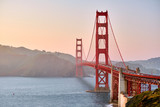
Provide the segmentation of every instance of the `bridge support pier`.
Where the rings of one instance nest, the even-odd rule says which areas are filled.
[[[119,76],[119,84],[118,97],[118,107],[122,107],[125,105],[123,104],[127,99],[128,98],[124,99],[124,97],[122,97],[122,93],[123,95],[126,94],[127,94],[127,82],[124,78],[122,73],[122,69],[120,69]]]
[[[110,102],[117,102],[118,100],[118,95],[119,81],[119,73],[116,71],[114,71],[114,66],[112,66],[111,71],[111,85],[110,98]]]
[[[113,67],[112,65],[111,72],[111,85],[110,88],[111,86],[110,95],[110,102],[113,102]]]

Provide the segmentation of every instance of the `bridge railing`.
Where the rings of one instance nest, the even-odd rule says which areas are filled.
[[[119,72],[120,70],[121,69],[123,74],[126,75],[137,77],[145,78],[154,79],[160,80],[160,76],[158,76],[147,74],[137,72],[137,71],[125,68],[123,68],[115,66],[113,68],[115,69],[112,69]],[[82,60],[82,64],[86,64],[87,66],[87,64],[93,66],[91,67],[96,67],[96,66],[95,62],[83,61]],[[113,67],[110,65],[105,65],[104,63],[100,63],[99,66],[103,66],[104,69],[105,67],[110,69]]]

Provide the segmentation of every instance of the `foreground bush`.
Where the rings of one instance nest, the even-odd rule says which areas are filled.
[[[153,91],[146,91],[138,95],[137,95],[132,98],[127,102],[126,107],[160,107],[160,88],[158,89],[157,89]]]

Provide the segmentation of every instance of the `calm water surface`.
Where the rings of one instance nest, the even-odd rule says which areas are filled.
[[[109,93],[89,93],[85,91],[94,89],[95,79],[96,78],[91,78],[87,77],[82,79],[76,78],[35,78],[15,77],[0,77],[0,107],[110,107],[112,106],[108,103],[109,101]],[[156,89],[158,87],[156,86],[152,86],[152,90]],[[110,84],[110,80],[109,78],[109,82]]]
[[[109,93],[88,93],[84,91],[88,90],[92,90],[94,87],[95,78],[85,78],[81,79],[75,78],[35,78],[15,77],[0,77],[0,107],[105,107],[109,106],[108,101],[109,103]]]

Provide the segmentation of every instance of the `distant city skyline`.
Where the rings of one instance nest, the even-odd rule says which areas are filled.
[[[87,53],[89,46],[92,33],[95,16],[97,10],[102,11],[108,10],[109,14],[115,34],[118,43],[123,56],[124,60],[139,60],[148,59],[154,57],[160,57],[160,0],[132,0],[128,1],[128,0],[115,1],[109,0],[100,0],[102,1],[94,0],[45,0],[0,0],[0,45],[7,45],[15,47],[20,47],[22,46],[27,48],[32,49],[44,50],[54,52],[56,51],[70,54],[75,56],[75,44],[76,38],[82,38],[85,51]],[[114,51],[110,52],[111,60],[119,60]],[[113,49],[112,44],[109,48],[112,50]]]

